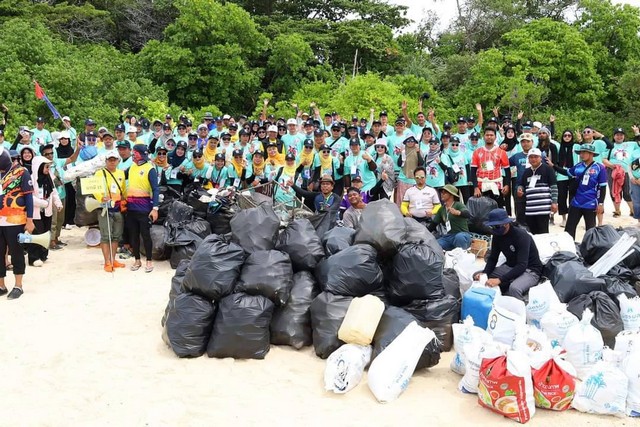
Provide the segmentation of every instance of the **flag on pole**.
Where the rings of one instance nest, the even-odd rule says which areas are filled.
[[[51,112],[52,112],[54,119],[58,119],[61,117],[59,113],[55,107],[50,101],[41,87],[38,82],[34,80],[35,88],[35,94],[36,98],[40,100],[44,100]]]

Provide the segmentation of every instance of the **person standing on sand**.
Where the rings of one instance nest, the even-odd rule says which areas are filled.
[[[0,253],[6,253],[8,249],[13,267],[13,273],[15,277],[15,286],[8,295],[7,299],[18,299],[23,293],[22,279],[25,272],[25,259],[22,246],[18,242],[18,234],[25,232],[31,233],[35,228],[33,220],[33,188],[31,175],[25,168],[17,164],[12,164],[10,156],[7,150],[1,150],[0,155],[0,183],[2,190],[0,197]],[[0,263],[0,296],[8,293],[5,282],[6,272],[6,267],[4,263]]]

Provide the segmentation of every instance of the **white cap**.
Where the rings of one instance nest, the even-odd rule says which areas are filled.
[[[535,127],[539,129],[543,127],[542,123],[538,121],[534,121],[532,125],[534,126],[532,127]]]
[[[267,132],[278,132],[278,129],[276,125],[271,125],[267,128]]]
[[[116,150],[110,150],[105,153],[105,159],[113,158],[117,158],[119,159],[121,158],[119,154]]]
[[[62,138],[70,139],[70,135],[69,131],[65,130],[66,131],[61,131],[58,136],[58,140]]]
[[[108,129],[107,128],[103,126],[104,127],[100,127],[98,130],[98,132],[108,132]]]
[[[224,115],[223,116],[223,120],[227,120],[231,119],[231,116],[227,114],[226,114]]]
[[[205,124],[200,124],[200,126],[199,124],[197,128],[198,130],[203,129],[207,129],[208,131],[208,126]]]
[[[536,148],[533,148],[528,152],[527,157],[534,156],[541,156],[542,154],[540,150]]]
[[[287,125],[297,125],[297,120],[295,118],[291,118],[287,120]]]
[[[64,121],[69,121],[69,122],[71,121],[69,116],[63,116],[61,120]]]

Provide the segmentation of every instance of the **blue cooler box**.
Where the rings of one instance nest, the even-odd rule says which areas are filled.
[[[463,296],[462,301],[461,318],[465,320],[467,316],[471,316],[475,325],[483,329],[487,328],[489,314],[492,308],[492,305],[496,295],[496,290],[494,289],[481,287],[483,288],[471,288]]]

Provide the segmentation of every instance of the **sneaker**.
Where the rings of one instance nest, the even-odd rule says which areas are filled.
[[[14,287],[11,291],[7,296],[7,300],[8,298],[10,300],[17,299],[24,293],[22,289],[20,288]]]
[[[122,253],[119,254],[119,258],[122,259],[128,259],[132,257],[134,257],[133,256],[132,252],[126,249],[124,249]]]
[[[50,250],[60,250],[64,248],[62,246],[58,244],[53,244],[52,242],[49,247]]]
[[[30,264],[34,267],[42,267],[44,264],[45,263],[41,260],[37,260],[32,263],[34,264]],[[14,289],[16,289],[15,287]]]
[[[617,218],[621,216],[621,213],[619,212],[614,212],[613,215],[614,218]]]
[[[127,266],[123,263],[118,262],[120,261],[115,260],[113,262],[113,267],[116,268],[124,268]]]
[[[8,292],[7,288],[0,288],[0,296],[3,296],[7,294]]]
[[[108,264],[104,264],[104,271],[108,272],[112,272],[114,271],[114,267],[111,264],[107,263]]]
[[[73,227],[74,226],[70,224],[66,224],[64,227],[65,230],[71,230]]]
[[[65,246],[67,246],[67,243],[60,240],[59,241],[58,239],[57,244],[64,247]]]

